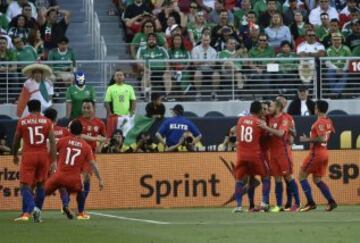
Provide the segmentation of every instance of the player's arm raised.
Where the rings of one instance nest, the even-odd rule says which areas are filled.
[[[103,181],[98,169],[96,162],[94,160],[90,160],[89,162],[92,167],[92,169],[95,175],[99,181],[99,186],[100,190],[102,190],[104,186]]]

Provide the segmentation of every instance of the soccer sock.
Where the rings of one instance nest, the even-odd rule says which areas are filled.
[[[296,206],[300,206],[300,202],[299,191],[298,186],[295,180],[293,179],[291,179],[288,183],[288,187],[290,190],[290,194],[293,194],[295,201]],[[290,202],[291,204],[291,201]]]
[[[278,182],[275,182],[275,188],[276,202],[278,207],[282,207],[282,202],[283,198],[282,200],[283,194],[282,196],[283,192],[283,185],[282,181]]]
[[[67,193],[66,189],[62,188],[63,189],[59,189],[60,196],[62,203],[63,207],[67,207],[69,206],[70,198],[68,192]]]
[[[76,200],[77,198],[78,209],[78,213],[82,213],[84,212],[85,202],[85,193],[86,192],[82,191],[77,193],[77,197]]]
[[[292,203],[292,193],[291,189],[289,185],[289,182],[286,181],[286,190],[287,200],[286,205],[290,205],[291,207]]]
[[[242,205],[243,188],[244,185],[242,181],[237,181],[235,187],[235,198],[237,205],[237,207],[241,207]]]
[[[21,191],[23,207],[22,206],[23,212],[24,213],[32,213],[33,210],[35,206],[34,199],[33,195],[30,189],[31,188],[24,186],[26,187],[21,187]]]
[[[304,179],[300,181],[300,183],[307,199],[308,203],[314,203],[313,197],[312,195],[312,191],[307,179]]]
[[[267,204],[269,204],[270,188],[270,180],[269,178],[265,178],[264,180],[263,178],[262,184],[263,182],[262,189],[262,199],[263,197],[262,201]]]
[[[85,201],[90,191],[90,180],[86,180],[85,182],[84,180],[84,190],[83,188],[85,195]]]
[[[255,191],[255,187],[250,185],[247,192],[249,201],[249,204],[250,208],[254,208],[255,206],[254,201]]]
[[[43,205],[45,198],[45,190],[43,186],[38,186],[36,187],[35,198],[35,206],[41,210],[42,210]]]
[[[329,203],[334,201],[334,200],[330,191],[328,187],[323,181],[318,181],[320,182],[316,183],[317,187],[319,188],[323,195],[328,201]]]

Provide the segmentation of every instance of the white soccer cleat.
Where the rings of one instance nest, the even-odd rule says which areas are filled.
[[[33,216],[33,219],[34,223],[40,223],[42,222],[41,215],[41,210],[39,208],[35,207],[33,213],[32,212]]]
[[[242,207],[237,207],[233,209],[232,213],[242,213],[244,211]]]

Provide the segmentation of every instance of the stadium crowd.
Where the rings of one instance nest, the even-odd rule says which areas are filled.
[[[244,0],[155,0],[151,1],[137,0],[130,1],[118,0],[112,0],[119,10],[126,32],[126,40],[130,45],[131,58],[143,60],[160,59],[184,59],[195,60],[241,58],[306,57],[337,57],[360,56],[360,22],[359,1],[355,0]],[[149,79],[153,88],[163,90],[167,96],[173,90],[188,92],[191,87],[197,94],[197,98],[201,100],[202,90],[201,86],[212,84],[212,97],[216,99],[219,86],[223,86],[221,75],[225,73],[229,67],[235,70],[236,84],[238,89],[246,88],[247,79],[263,77],[268,71],[262,62],[241,63],[225,61],[221,64],[197,62],[189,63],[181,61],[168,64],[159,62],[150,67],[146,65],[137,65],[135,69],[139,74],[139,79],[143,79],[145,93],[150,86]],[[346,60],[332,60],[325,63],[327,70],[327,77],[331,79],[339,79],[341,84],[331,84],[330,88],[335,95],[340,95],[345,86],[349,64]],[[280,71],[287,73],[294,72],[294,64],[292,70],[290,61],[281,65]],[[299,79],[309,82],[308,78],[300,74]]]

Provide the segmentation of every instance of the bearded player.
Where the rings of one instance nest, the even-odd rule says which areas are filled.
[[[328,164],[328,156],[327,143],[329,140],[330,136],[334,131],[333,123],[326,115],[328,108],[328,102],[319,99],[315,104],[315,113],[319,119],[312,125],[311,130],[310,137],[305,136],[307,135],[300,136],[300,142],[311,143],[310,152],[306,159],[304,161],[299,174],[300,183],[307,199],[307,204],[298,211],[304,212],[316,209],[316,205],[313,199],[312,191],[307,179],[309,174],[313,174],[313,182],[319,189],[328,202],[326,209],[326,211],[331,211],[337,207],[337,205],[328,187],[322,178],[325,175]]]
[[[283,188],[282,177],[287,181],[292,194],[294,195],[295,203],[291,211],[297,211],[300,206],[300,200],[299,196],[298,187],[296,183],[292,174],[293,172],[293,165],[290,146],[289,141],[290,127],[291,125],[288,119],[284,116],[283,111],[284,107],[281,101],[277,100],[271,103],[270,110],[271,115],[269,122],[269,126],[264,122],[260,124],[261,129],[262,128],[270,134],[268,143],[270,154],[270,174],[275,177],[275,184],[276,206],[270,210],[273,212],[278,212],[283,211],[282,204]]]
[[[20,146],[21,139],[23,139],[23,148],[22,157],[20,165],[20,189],[22,197],[22,215],[14,220],[16,221],[28,221],[32,212],[34,221],[37,223],[41,222],[41,211],[45,197],[44,183],[48,175],[50,163],[53,168],[55,168],[56,154],[55,142],[52,125],[52,121],[41,115],[41,104],[39,100],[30,100],[27,104],[30,114],[18,121],[16,131],[14,137],[13,153],[14,157],[14,164],[19,165],[18,151]],[[50,150],[50,162],[47,144],[47,139],[49,140]],[[33,194],[33,188],[36,187],[35,194]]]
[[[262,114],[262,105],[258,100],[251,103],[250,111],[251,115],[245,116],[240,118],[237,125],[237,139],[238,143],[237,150],[237,164],[235,170],[235,177],[236,181],[235,190],[235,198],[237,205],[233,211],[234,213],[243,211],[242,206],[242,198],[244,191],[244,182],[247,177],[258,175],[262,177],[263,189],[263,201],[269,201],[270,179],[269,178],[269,167],[265,156],[261,147],[260,140],[264,132],[259,126],[259,123],[264,122],[261,120]]]
[[[46,181],[45,188],[46,195],[51,195],[56,189],[65,188],[68,193],[77,193],[78,212],[81,216],[84,214],[85,196],[85,192],[83,189],[82,178],[82,174],[90,173],[90,171],[94,171],[95,174],[99,181],[99,187],[101,191],[103,187],[103,182],[98,170],[91,148],[80,136],[83,128],[79,121],[76,120],[71,123],[70,127],[71,135],[62,138],[57,142],[58,160],[58,168],[55,174],[54,174]],[[64,211],[69,219],[74,218],[68,208],[63,208]]]

